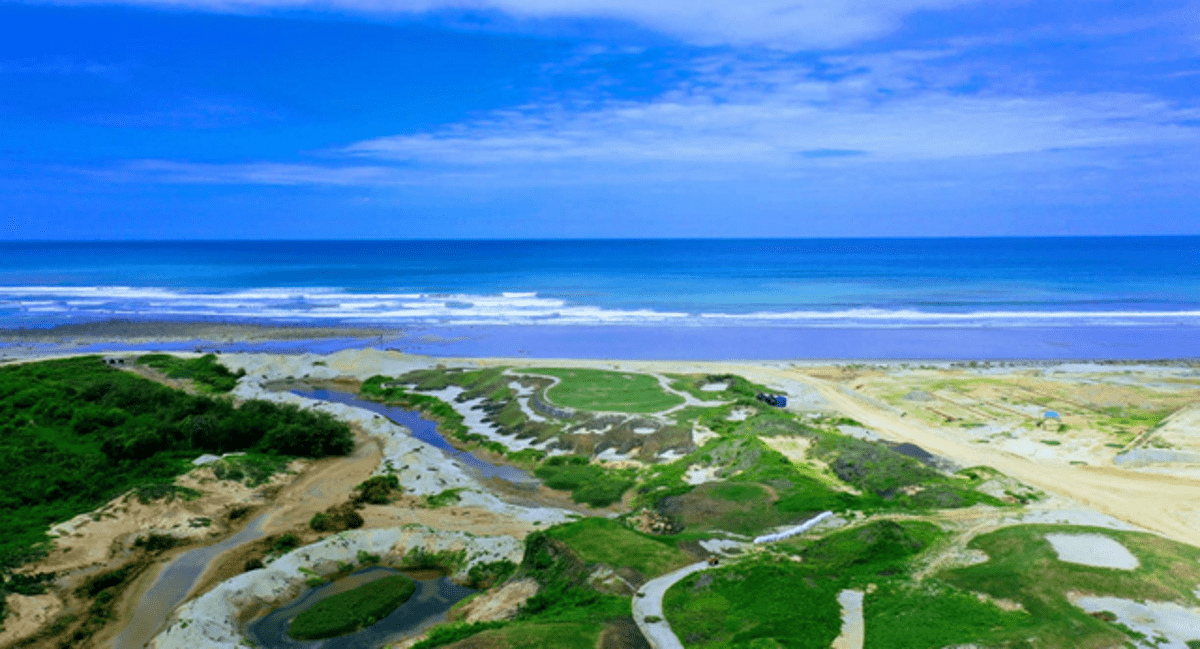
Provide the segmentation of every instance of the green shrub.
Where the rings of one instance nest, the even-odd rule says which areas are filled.
[[[285,554],[298,547],[298,538],[293,534],[288,533],[278,537],[272,542],[271,551],[277,554]]]
[[[379,475],[372,477],[355,487],[358,493],[352,500],[357,503],[365,503],[383,505],[390,504],[393,493],[400,494],[402,490],[397,475]]]
[[[410,579],[401,575],[394,575],[370,582],[351,590],[328,597],[300,614],[291,622],[287,634],[296,640],[313,640],[343,635],[371,625],[383,618],[409,599],[416,590],[416,584]]]
[[[476,589],[485,590],[503,582],[514,573],[517,567],[513,562],[505,559],[494,562],[474,564],[468,571],[468,586]]]
[[[487,630],[501,628],[510,622],[502,620],[478,622],[468,624],[463,623],[439,626],[430,631],[427,638],[415,644],[411,649],[429,649],[452,644]]]

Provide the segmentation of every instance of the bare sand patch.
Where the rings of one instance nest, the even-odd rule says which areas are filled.
[[[838,601],[842,608],[842,627],[841,634],[833,641],[831,649],[863,649],[865,626],[863,612],[864,591],[855,590],[842,590],[838,596]]]
[[[13,593],[6,597],[7,615],[0,630],[0,646],[10,646],[21,640],[33,635],[55,618],[63,608],[61,600],[53,594],[27,596]]]
[[[1068,593],[1068,597],[1072,603],[1090,613],[1105,611],[1115,614],[1118,622],[1150,638],[1165,638],[1166,642],[1154,642],[1153,646],[1163,649],[1188,649],[1188,641],[1200,639],[1200,608],[1186,607],[1170,602],[1136,602],[1131,600],[1113,597],[1084,596],[1074,593]]]
[[[1053,547],[1061,561],[1092,566],[1132,570],[1139,566],[1138,559],[1121,544],[1112,538],[1098,534],[1070,534],[1052,533],[1044,536]]]
[[[714,482],[719,480],[720,467],[707,467],[696,465],[690,465],[685,473],[684,480],[691,485],[697,485],[709,482]]]

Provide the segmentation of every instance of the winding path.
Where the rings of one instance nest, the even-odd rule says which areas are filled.
[[[643,585],[633,597],[632,604],[634,621],[653,649],[685,649],[666,621],[662,610],[662,600],[665,593],[671,586],[689,575],[710,567],[705,560],[690,565],[654,579]],[[646,622],[650,615],[661,619],[656,622]]]

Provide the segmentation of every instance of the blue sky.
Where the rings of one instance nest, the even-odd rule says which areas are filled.
[[[61,3],[0,3],[0,239],[678,237],[1200,234],[1200,0],[1072,0],[807,0],[134,0],[119,4],[75,0]]]

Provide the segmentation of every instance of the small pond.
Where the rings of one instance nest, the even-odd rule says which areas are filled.
[[[291,393],[302,397],[339,403],[365,409],[381,415],[398,424],[411,430],[413,437],[442,450],[446,455],[459,461],[485,478],[498,478],[518,486],[531,487],[541,484],[539,480],[527,472],[514,467],[493,464],[478,458],[468,452],[458,450],[446,440],[436,429],[436,422],[425,418],[418,412],[361,399],[352,394],[334,390],[313,388],[310,386],[306,389],[289,389]]]
[[[476,591],[456,584],[435,571],[402,572],[394,569],[380,566],[372,566],[355,572],[345,578],[307,590],[291,602],[249,623],[245,630],[246,637],[258,647],[266,649],[374,649],[417,633],[444,620],[447,612],[454,604]],[[416,581],[417,589],[410,599],[377,623],[353,633],[326,639],[302,641],[290,638],[286,633],[291,621],[299,614],[326,598],[376,580],[396,574],[406,574]]]

